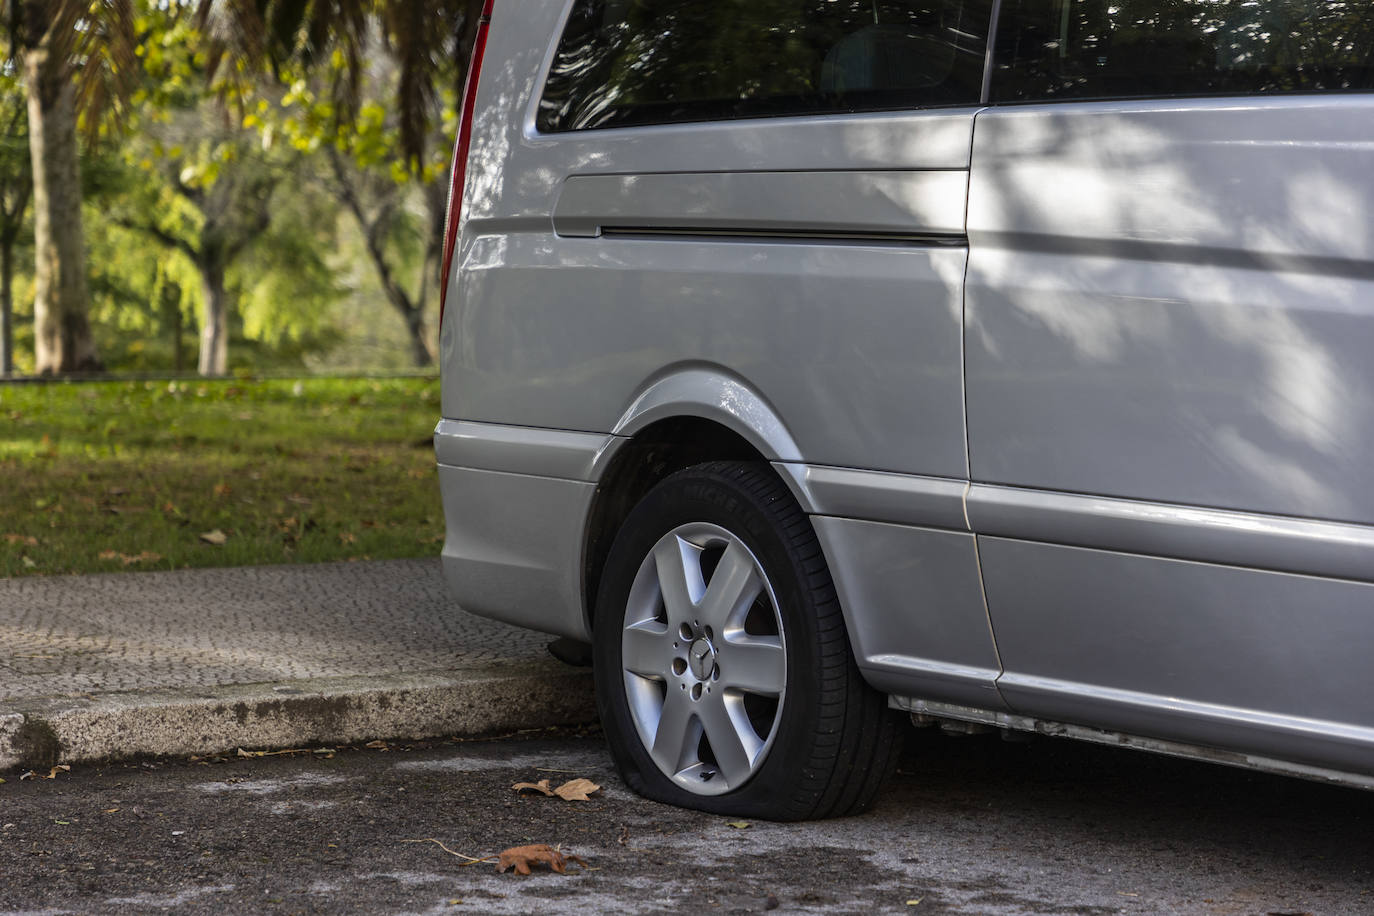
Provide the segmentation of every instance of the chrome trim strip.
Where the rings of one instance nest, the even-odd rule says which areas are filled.
[[[960,237],[964,235],[969,172],[952,170],[655,173],[626,175],[573,175],[565,180],[553,212],[554,229],[560,236],[597,237],[603,229],[613,228],[760,232]]]
[[[842,231],[775,230],[740,227],[730,229],[616,226],[602,228],[600,235],[606,238],[639,239],[687,239],[724,242],[750,242],[761,241],[771,243],[794,242],[806,243],[897,244],[912,247],[967,247],[967,237],[963,235],[945,235],[895,232],[881,233]]]
[[[444,419],[436,427],[434,439],[437,459],[440,465],[570,480],[594,481],[593,468],[598,458],[616,437],[606,434],[578,432]]]
[[[1374,580],[1374,529],[1368,526],[1092,496],[977,484],[970,488],[966,506],[972,530],[977,534],[1154,556],[1370,582]]]

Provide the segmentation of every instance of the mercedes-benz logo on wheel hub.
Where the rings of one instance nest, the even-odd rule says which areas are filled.
[[[710,641],[704,635],[692,643],[688,652],[688,661],[691,672],[699,680],[708,680],[714,668],[716,653]]]

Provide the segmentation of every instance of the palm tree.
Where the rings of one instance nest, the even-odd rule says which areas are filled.
[[[0,68],[20,71],[27,96],[35,221],[35,369],[42,374],[89,371],[101,368],[88,316],[78,137],[78,118],[92,131],[106,113],[118,115],[140,79],[134,0],[1,0],[9,48]],[[230,62],[234,71],[271,77],[289,62],[308,68],[339,52],[345,62],[334,84],[342,118],[350,116],[356,106],[365,48],[373,21],[398,58],[399,70],[397,109],[405,154],[418,167],[430,122],[435,118],[438,81],[471,44],[482,0],[173,0],[169,3],[137,0],[139,8],[173,15],[195,6],[211,39],[211,64]]]
[[[89,371],[101,368],[89,322],[84,241],[81,218],[81,184],[77,137],[78,111],[96,112],[127,96],[136,70],[132,0],[6,0],[6,21],[10,50],[1,67],[20,71],[27,99],[35,241],[35,369],[42,374]]]
[[[198,0],[201,22],[212,39],[212,70],[226,62],[245,72],[276,74],[287,61],[309,68],[339,52],[344,63],[332,85],[342,116],[349,117],[356,110],[368,43],[375,22],[398,67],[396,107],[402,146],[412,166],[419,167],[437,107],[438,89],[444,79],[454,78],[453,89],[460,90],[484,0]]]

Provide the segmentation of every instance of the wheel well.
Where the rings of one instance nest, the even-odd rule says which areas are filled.
[[[656,484],[679,470],[704,462],[722,460],[765,461],[765,457],[743,437],[726,427],[710,420],[692,417],[677,417],[659,421],[649,426],[620,448],[600,480],[589,516],[583,551],[583,603],[590,631],[594,618],[594,606],[602,571],[614,538],[631,511]]]

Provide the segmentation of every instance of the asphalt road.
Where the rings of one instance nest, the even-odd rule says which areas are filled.
[[[802,825],[748,824],[647,803],[629,794],[617,779],[598,736],[556,732],[498,740],[344,749],[333,755],[153,762],[71,770],[51,779],[12,779],[0,787],[0,911],[11,913],[403,913],[720,912],[974,914],[1080,913],[1321,914],[1374,913],[1374,794],[1051,739],[1008,745],[994,736],[954,737],[914,730],[899,773],[864,817]],[[451,852],[478,858],[527,843],[550,843],[586,860],[588,869],[499,875],[492,861],[469,865]],[[575,777],[588,777],[605,788],[589,802],[517,796],[510,784],[547,778],[555,785]]]

